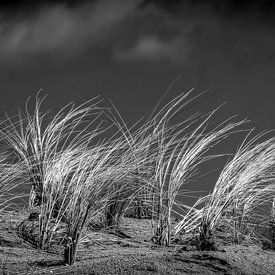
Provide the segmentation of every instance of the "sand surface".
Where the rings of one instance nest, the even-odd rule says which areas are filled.
[[[0,235],[0,266],[1,274],[205,274],[275,274],[275,250],[263,250],[260,246],[254,245],[245,246],[243,245],[224,245],[220,244],[218,251],[198,251],[183,245],[176,245],[168,247],[162,247],[154,245],[150,242],[151,230],[150,220],[143,220],[124,218],[121,227],[122,234],[116,235],[105,230],[85,230],[77,256],[77,260],[74,266],[63,265],[63,251],[62,246],[53,246],[49,252],[38,251],[35,246],[18,236],[17,225],[25,218],[19,214],[15,214],[7,217],[1,222]]]

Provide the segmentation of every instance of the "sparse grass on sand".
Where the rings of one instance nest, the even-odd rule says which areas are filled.
[[[193,267],[198,274],[216,272],[234,272],[238,274],[246,274],[239,264],[234,263],[234,249],[245,249],[242,245],[250,245],[245,252],[254,257],[257,250],[260,255],[267,255],[260,249],[265,245],[272,249],[274,229],[271,207],[275,197],[275,141],[273,137],[264,140],[265,134],[249,139],[249,134],[222,170],[210,194],[196,193],[192,190],[192,180],[199,172],[201,165],[225,154],[216,154],[215,146],[232,135],[244,131],[245,120],[235,121],[231,118],[214,127],[209,127],[218,108],[205,115],[197,114],[180,120],[181,110],[200,98],[191,91],[180,95],[154,113],[148,121],[141,121],[129,128],[116,109],[101,107],[102,101],[99,97],[76,107],[73,103],[64,107],[54,116],[42,111],[41,105],[44,99],[37,96],[33,113],[27,107],[14,118],[9,117],[1,123],[0,133],[3,144],[0,161],[0,203],[2,216],[13,216],[10,212],[11,203],[18,197],[23,196],[15,191],[19,183],[28,183],[32,185],[28,212],[17,218],[18,224],[11,232],[14,239],[9,242],[5,234],[10,230],[5,222],[0,240],[2,247],[14,246],[14,259],[6,261],[9,271],[18,259],[16,245],[38,257],[42,253],[47,258],[44,262],[23,258],[25,273],[33,264],[39,271],[74,272],[78,267],[70,268],[59,266],[63,263],[70,265],[81,264],[80,272],[87,273],[87,268],[104,275],[98,268],[105,264],[108,274],[117,272],[103,259],[110,256],[119,267],[118,272],[135,271],[138,275],[145,272],[175,274],[180,261],[182,272],[190,272]],[[126,219],[124,214],[135,205],[139,206],[138,215],[142,219],[141,211],[146,212],[148,220]],[[145,257],[149,262],[146,268],[141,264],[141,271],[135,268]],[[50,260],[50,253],[56,249],[58,260]],[[190,196],[198,198],[193,206],[187,201]],[[101,254],[95,251],[102,246],[108,252]],[[220,250],[202,255],[200,250]],[[267,259],[268,265],[267,274],[274,267]],[[221,252],[227,244],[225,258]],[[127,263],[121,262],[128,252]],[[270,252],[270,259],[274,259],[274,252]],[[256,269],[261,263],[254,263]],[[23,239],[31,244],[23,243]],[[266,231],[270,233],[269,240]],[[8,253],[4,247],[3,253]],[[21,238],[15,237],[14,232]],[[128,256],[133,255],[132,261]]]

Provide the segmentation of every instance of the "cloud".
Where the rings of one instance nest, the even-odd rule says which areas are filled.
[[[8,20],[6,16],[0,16],[0,60],[7,62],[17,62],[25,58],[34,57],[38,54],[53,54],[57,57],[63,56],[68,57],[78,55],[92,48],[103,40],[107,40],[109,34],[118,22],[122,21],[137,5],[138,1],[125,0],[119,1],[104,0],[100,1],[87,3],[71,8],[63,4],[53,5],[36,10],[31,14],[19,16]]]
[[[56,4],[42,5],[28,13],[23,13],[16,16],[0,14],[0,58],[1,64],[29,64],[33,62],[39,63],[39,57],[44,57],[59,61],[86,56],[95,56],[99,58],[111,57],[117,62],[134,62],[147,61],[152,63],[164,60],[180,66],[207,68],[207,66],[226,67],[232,70],[264,62],[269,63],[274,61],[275,53],[275,42],[274,23],[268,19],[264,20],[263,11],[259,14],[253,9],[237,7],[232,5],[218,5],[215,10],[215,5],[210,5],[210,1],[145,1],[147,5],[140,5],[145,2],[141,0],[101,0],[96,1],[84,1],[77,5],[70,6],[60,2]],[[225,16],[233,8],[237,13],[233,16]]]
[[[198,8],[210,9],[217,14],[218,13],[220,15],[234,17],[239,14],[249,14],[254,15],[256,14],[262,17],[262,20],[267,20],[268,17],[274,20],[274,16],[273,16],[275,9],[275,5],[274,1],[266,0],[204,0],[143,0],[142,5],[145,6],[153,4],[163,9],[173,12],[181,11],[182,7],[193,7]]]
[[[275,59],[275,42],[274,23],[262,20],[262,17],[250,17],[251,9],[244,10],[235,16],[224,16],[213,9],[206,9],[206,5],[196,5],[186,4],[172,13],[170,9],[164,9],[154,4],[143,6],[143,10],[138,12],[135,18],[136,23],[131,32],[136,34],[134,37],[126,32],[125,36],[130,36],[130,43],[122,43],[114,47],[113,55],[115,59],[121,62],[135,62],[139,60],[153,62],[164,59],[169,59],[171,63],[181,64],[187,67],[198,67],[213,66],[226,68],[230,70],[237,70],[249,66],[254,66],[260,63],[271,64]]]
[[[169,60],[173,62],[177,62],[181,60],[179,60],[179,51],[180,53],[180,59],[183,59],[183,57],[186,53],[186,49],[182,40],[177,39],[170,41],[163,41],[159,38],[154,36],[147,36],[145,37],[141,37],[132,48],[124,49],[115,49],[114,54],[115,58],[122,61],[134,61],[138,60],[143,59],[151,61],[162,60]]]

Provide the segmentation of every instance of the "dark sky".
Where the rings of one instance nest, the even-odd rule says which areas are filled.
[[[38,89],[42,88],[47,92],[49,105],[60,106],[72,100],[79,101],[79,97],[90,98],[98,94],[111,98],[127,121],[133,122],[144,115],[148,115],[169,84],[180,74],[182,75],[168,94],[167,99],[195,87],[198,92],[211,88],[220,92],[202,105],[197,105],[194,111],[209,110],[226,101],[227,105],[223,109],[221,116],[239,114],[241,118],[246,117],[255,121],[259,130],[275,128],[275,18],[275,8],[274,1],[180,0],[131,0],[71,1],[46,1],[30,0],[28,1],[0,1],[0,90],[1,96],[0,107],[3,112],[12,104],[9,111],[13,113],[19,105],[23,105],[27,97],[35,94]]]

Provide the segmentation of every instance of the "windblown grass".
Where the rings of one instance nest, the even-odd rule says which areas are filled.
[[[86,103],[76,107],[71,103],[62,108],[54,117],[50,117],[47,112],[41,112],[41,105],[45,97],[40,98],[38,93],[36,98],[34,111],[30,114],[28,107],[28,100],[26,103],[25,112],[19,110],[18,116],[12,118],[7,116],[7,119],[0,124],[1,128],[0,133],[3,140],[15,156],[23,166],[21,171],[25,171],[24,176],[27,177],[32,185],[32,191],[30,197],[30,207],[41,204],[41,197],[43,186],[44,165],[49,162],[60,152],[66,148],[77,146],[79,138],[84,139],[80,136],[84,133],[78,130],[80,125],[84,118],[90,115],[98,116],[100,112],[96,105],[101,101],[97,98],[93,99]]]
[[[132,199],[145,185],[140,179],[139,173],[139,169],[144,163],[143,153],[142,148],[135,148],[135,151],[125,140],[124,136],[112,136],[108,139],[102,140],[97,143],[96,140],[98,136],[106,131],[106,128],[97,127],[92,131],[79,133],[72,146],[68,146],[64,149],[56,153],[50,161],[44,163],[42,199],[39,218],[40,228],[40,249],[47,249],[51,244],[54,235],[61,221],[67,225],[65,253],[65,261],[70,264],[74,263],[78,246],[81,236],[84,227],[98,217],[105,217],[105,226],[110,227],[116,227],[123,212]]]
[[[257,236],[256,227],[260,224],[262,227],[270,218],[270,214],[265,211],[264,206],[271,205],[275,194],[275,169],[275,139],[271,138],[261,143],[256,143],[260,136],[259,136],[247,142],[245,141],[238,150],[231,161],[228,162],[222,171],[217,181],[213,191],[206,200],[205,208],[201,212],[201,220],[200,233],[202,241],[207,242],[207,236],[214,234],[218,227],[224,224],[231,228],[232,236],[235,241],[239,241],[244,238],[259,240],[260,236]]]
[[[75,260],[78,244],[80,240],[83,229],[87,224],[101,216],[105,217],[105,226],[110,227],[116,227],[126,205],[130,203],[131,199],[143,186],[141,183],[133,180],[134,176],[131,174],[137,169],[137,156],[128,151],[123,149],[124,144],[119,138],[108,142],[98,144],[91,148],[83,151],[82,155],[78,156],[73,165],[67,166],[69,170],[64,174],[71,176],[58,180],[59,184],[69,190],[67,199],[65,199],[64,190],[62,197],[64,202],[61,209],[64,209],[65,222],[67,225],[67,240],[65,250],[65,261],[71,265]],[[65,163],[67,158],[65,155]]]
[[[14,210],[12,209],[16,208],[15,202],[16,204],[16,200],[22,199],[28,194],[16,191],[16,190],[22,183],[23,179],[20,180],[20,176],[22,172],[21,169],[22,167],[20,163],[10,163],[8,155],[2,154],[0,157],[0,217],[5,214],[6,211]]]
[[[157,221],[154,237],[154,241],[159,244],[170,244],[172,234],[176,234],[183,229],[184,223],[182,221],[177,224],[172,226],[172,217],[175,214],[185,220],[186,214],[190,208],[183,200],[193,193],[183,186],[189,183],[196,172],[198,167],[204,162],[217,157],[208,153],[215,145],[232,133],[236,131],[235,128],[243,124],[245,121],[235,122],[225,122],[209,132],[206,131],[208,122],[216,110],[211,113],[205,118],[203,116],[195,115],[177,124],[168,125],[169,123],[186,105],[197,99],[197,97],[190,97],[191,91],[173,100],[169,103],[158,113],[154,119],[156,125],[153,132],[157,137],[158,142],[157,153],[155,153],[155,167],[154,182],[156,187],[158,200]],[[176,226],[176,231],[173,227]]]
[[[39,248],[45,250],[50,247],[61,223],[66,227],[63,243],[65,263],[71,264],[75,262],[77,252],[85,227],[100,218],[105,227],[116,230],[126,209],[135,201],[139,208],[144,204],[152,220],[152,240],[159,245],[169,245],[174,238],[181,234],[198,232],[198,246],[202,249],[209,247],[212,237],[221,225],[226,225],[235,240],[247,236],[258,239],[254,225],[268,221],[263,209],[266,204],[271,204],[275,196],[275,139],[271,138],[261,143],[257,143],[259,136],[249,141],[245,140],[232,159],[226,165],[222,171],[211,194],[199,198],[192,207],[185,199],[196,195],[187,187],[204,163],[222,155],[214,154],[213,147],[234,133],[239,132],[238,128],[246,121],[233,122],[230,118],[211,130],[209,124],[217,109],[206,115],[195,114],[180,120],[179,115],[184,109],[197,100],[199,96],[192,96],[192,90],[177,96],[146,121],[141,121],[129,128],[113,105],[113,110],[98,106],[102,102],[98,97],[76,107],[72,103],[64,107],[53,118],[46,112],[41,112],[41,105],[44,99],[37,96],[33,113],[29,112],[27,103],[24,113],[20,111],[18,116],[14,118],[7,117],[1,124],[0,134],[11,153],[16,156],[15,164],[10,163],[7,157],[0,158],[0,206],[3,210],[11,199],[10,191],[17,186],[14,182],[19,179],[32,184],[32,191],[30,197],[30,207],[37,206],[39,214]],[[107,131],[114,126],[115,132],[107,136]],[[106,125],[105,119],[112,123]],[[175,215],[180,221],[174,221]]]

